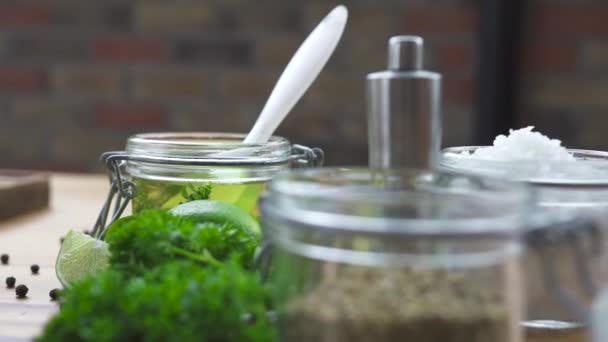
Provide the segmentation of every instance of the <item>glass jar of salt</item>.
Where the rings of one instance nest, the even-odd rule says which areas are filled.
[[[275,292],[275,305],[282,341],[373,342],[415,341],[434,342],[507,342],[522,341],[520,322],[523,312],[522,294],[518,258],[522,248],[518,236],[532,199],[526,187],[505,182],[426,171],[350,169],[291,170],[272,179],[260,205],[262,226],[266,239],[261,265],[268,265],[267,278]]]
[[[535,191],[535,213],[524,235],[529,247],[524,260],[525,277],[528,308],[525,323],[527,341],[587,341],[589,337],[589,309],[604,281],[606,231],[603,218],[608,215],[608,153],[599,151],[569,150],[561,146],[560,140],[550,139],[528,127],[520,130],[511,131],[509,136],[498,136],[492,147],[458,147],[445,149],[442,154],[441,167],[448,172],[489,176],[518,181],[531,185]]]

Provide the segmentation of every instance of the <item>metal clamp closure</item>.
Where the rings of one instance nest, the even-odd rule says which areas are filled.
[[[311,148],[306,146],[294,144],[292,148],[290,159],[292,166],[297,167],[319,167],[323,165],[324,161],[324,154],[323,150],[317,147]]]
[[[107,152],[102,154],[101,159],[107,167],[110,181],[110,188],[108,194],[92,230],[91,235],[98,238],[103,239],[109,226],[120,217],[133,197],[135,192],[135,184],[125,179],[121,174],[121,170],[124,164],[129,158],[125,152],[119,151],[117,152]],[[109,212],[112,207],[112,213]]]

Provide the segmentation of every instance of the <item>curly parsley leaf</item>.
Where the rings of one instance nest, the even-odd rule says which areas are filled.
[[[111,226],[106,238],[111,253],[110,262],[111,267],[120,268],[136,274],[142,274],[149,269],[175,259],[188,259],[199,263],[203,265],[216,264],[227,259],[230,255],[234,255],[244,267],[251,267],[256,249],[260,243],[260,238],[249,230],[236,228],[228,224],[220,224],[208,222],[196,223],[186,218],[175,216],[161,210],[149,210],[117,221]]]
[[[196,263],[184,260],[168,262],[139,276],[131,276],[115,269],[109,269],[74,285],[63,292],[61,311],[50,320],[37,342],[51,341],[203,341],[272,341],[276,339],[276,332],[267,315],[268,289],[261,284],[256,274],[244,269],[239,262],[230,258],[223,266],[202,268]]]

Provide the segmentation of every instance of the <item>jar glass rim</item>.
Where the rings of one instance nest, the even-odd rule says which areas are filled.
[[[291,153],[291,144],[287,139],[277,136],[271,137],[268,142],[259,144],[242,144],[246,134],[217,132],[159,132],[157,133],[144,133],[136,134],[128,138],[126,152],[132,156],[162,158],[180,158],[205,160],[210,159],[239,160],[256,160],[260,162],[287,161]]]
[[[533,193],[524,184],[481,177],[454,175],[446,172],[407,169],[395,170],[380,170],[360,168],[326,168],[282,172],[270,182],[267,195],[262,202],[262,211],[275,218],[326,231],[342,231],[390,236],[401,235],[448,236],[475,235],[518,235],[523,227],[525,214],[533,202]],[[477,206],[480,212],[463,214],[467,210],[464,205],[458,204],[458,199],[464,199]],[[401,177],[401,188],[386,187],[380,182]],[[421,216],[409,217],[412,211]],[[445,186],[446,182],[451,183],[453,187]],[[492,207],[492,212],[482,211]]]
[[[608,151],[576,149],[568,149],[569,153],[575,157],[575,161],[525,160],[508,161],[472,158],[467,154],[485,146],[460,146],[458,147],[449,147],[442,150],[440,163],[440,167],[444,171],[483,176],[503,177],[511,180],[540,186],[569,187],[608,187]]]

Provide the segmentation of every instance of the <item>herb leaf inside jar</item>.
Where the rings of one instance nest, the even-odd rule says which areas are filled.
[[[206,184],[200,185],[190,183],[185,187],[181,190],[181,196],[186,200],[181,203],[199,200],[208,200],[211,194],[212,186],[211,182],[207,182]]]

